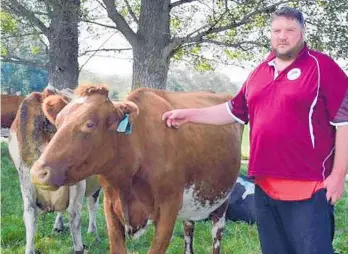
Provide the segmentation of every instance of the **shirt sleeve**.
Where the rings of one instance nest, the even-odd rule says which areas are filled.
[[[242,124],[247,124],[249,120],[248,108],[246,98],[246,85],[247,81],[246,81],[237,95],[231,100],[227,102],[226,103],[226,107],[231,116],[238,122]]]
[[[340,67],[329,57],[324,67],[321,71],[323,79],[322,82],[322,87],[323,95],[329,115],[330,124],[337,126],[344,125],[348,125],[348,77]]]

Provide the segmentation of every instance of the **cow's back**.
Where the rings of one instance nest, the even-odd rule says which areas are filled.
[[[25,97],[23,96],[9,95],[1,94],[1,128],[10,128],[11,125],[15,118],[17,110],[18,109],[20,104]]]

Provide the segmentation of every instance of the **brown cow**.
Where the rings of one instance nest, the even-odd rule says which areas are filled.
[[[98,201],[100,186],[96,176],[91,176],[87,180],[83,180],[72,186],[63,186],[55,191],[46,191],[35,187],[32,183],[30,177],[30,168],[39,157],[53,136],[56,130],[55,126],[50,123],[42,112],[42,100],[53,93],[46,89],[43,93],[33,93],[27,96],[20,105],[15,119],[11,127],[9,138],[9,151],[18,173],[23,201],[23,214],[26,230],[26,245],[25,254],[34,253],[34,239],[36,228],[38,212],[39,209],[44,212],[49,212],[58,211],[54,227],[54,231],[61,231],[63,228],[62,212],[67,210],[69,215],[70,229],[72,236],[74,250],[78,253],[82,253],[84,248],[82,243],[81,230],[81,210],[84,195],[88,197],[89,223],[88,231],[95,233],[98,239],[96,223],[96,216],[98,205]]]
[[[56,134],[31,170],[32,181],[38,186],[45,189],[55,189],[64,184],[73,184],[93,174],[99,174],[101,183],[105,193],[104,208],[108,229],[110,253],[126,253],[125,240],[125,232],[133,234],[141,230],[151,220],[155,225],[155,235],[148,253],[154,254],[165,253],[177,218],[184,221],[185,237],[185,253],[192,253],[192,237],[194,221],[212,217],[213,225],[213,253],[220,253],[220,243],[225,222],[225,213],[229,195],[237,178],[240,164],[240,127],[236,125],[215,126],[188,124],[179,129],[168,129],[161,119],[162,113],[174,108],[201,107],[218,104],[228,100],[230,96],[200,92],[177,93],[147,89],[140,89],[131,93],[125,101],[113,103],[109,100],[107,89],[100,87],[82,87],[76,91],[79,97],[60,110],[58,104],[63,102],[58,98],[48,98],[43,105],[47,117],[58,126]],[[125,122],[127,117],[129,113],[129,123]]]
[[[16,114],[17,111],[20,104],[25,97],[23,96],[11,95],[1,94],[1,128],[10,128],[11,125],[15,118]]]

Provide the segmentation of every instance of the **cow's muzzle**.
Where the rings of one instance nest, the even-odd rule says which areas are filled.
[[[40,188],[40,189],[53,191],[58,189],[58,188],[64,184],[64,178],[56,174],[53,169],[39,162],[35,163],[30,172],[31,176],[31,180],[33,184]]]

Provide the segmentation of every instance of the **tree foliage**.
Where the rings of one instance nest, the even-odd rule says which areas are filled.
[[[1,43],[1,60],[5,62],[43,68],[48,70],[49,78],[49,82],[54,86],[58,88],[69,87],[73,87],[77,85],[78,71],[78,25],[80,13],[80,0],[64,1],[66,0],[47,0],[43,1],[39,0],[32,1],[26,0],[4,0],[2,3],[3,10],[1,14],[1,31],[3,36]]]
[[[132,50],[133,56],[133,88],[140,86],[147,86],[165,89],[170,62],[184,62],[188,65],[192,65],[199,71],[212,70],[220,64],[233,64],[245,67],[254,67],[269,51],[268,37],[271,13],[277,8],[285,5],[298,7],[302,10],[306,18],[307,36],[306,40],[312,48],[324,51],[334,58],[348,59],[348,16],[346,0],[239,0],[235,1],[219,0],[125,0],[98,0],[94,1],[84,0],[81,11],[82,26],[92,33],[94,38],[99,38],[101,33],[110,32],[110,38],[117,32],[121,33],[128,42]],[[28,14],[24,20],[21,15],[17,15],[20,9],[3,9],[7,12],[1,16],[2,21],[2,31],[7,31],[11,34],[33,34],[38,44],[34,44],[35,39],[22,43],[9,41],[9,45],[16,50],[11,50],[7,47],[1,47],[2,55],[24,50],[34,59],[47,57],[47,49],[42,43],[43,25],[49,23],[53,4],[61,1],[35,1],[21,0],[26,8],[30,7],[35,18],[34,23]],[[119,52],[125,50],[114,47],[104,47],[105,41],[97,48],[87,48],[79,55],[88,55],[93,58],[99,51],[109,52]],[[15,3],[19,0],[7,0],[7,2]],[[47,10],[43,12],[38,10]]]
[[[17,64],[20,64],[34,67],[47,68],[48,55],[47,52],[47,44],[45,43],[45,39],[40,32],[25,19],[21,18],[19,14],[17,15],[12,12],[0,11],[1,31],[2,36],[1,41],[1,61]],[[4,8],[6,11],[6,2]]]
[[[219,63],[226,63],[252,67],[263,58],[269,50],[268,34],[271,14],[277,8],[285,5],[298,7],[302,10],[307,20],[307,41],[312,48],[324,51],[333,57],[347,59],[348,55],[348,16],[346,8],[346,0],[264,0],[245,0],[231,1],[221,0],[205,1],[191,0],[161,1],[161,5],[155,1],[141,0],[125,0],[121,1],[103,0],[100,4],[106,11],[112,23],[107,22],[107,28],[113,26],[124,35],[133,49],[133,77],[141,83],[155,83],[154,86],[162,87],[159,73],[165,72],[166,68],[159,67],[170,63],[167,61],[182,61],[195,66],[196,70],[203,71],[214,69]],[[161,11],[155,11],[160,7]],[[162,81],[166,80],[166,74]]]
[[[326,52],[335,58],[348,58],[348,19],[347,4],[345,0],[332,1],[328,0],[308,1],[271,1],[250,0],[246,1],[191,1],[191,5],[184,5],[185,1],[176,1],[178,7],[171,12],[172,18],[176,20],[176,26],[172,26],[172,40],[180,45],[174,49],[175,54],[174,60],[184,60],[199,64],[209,62],[213,68],[217,62],[240,64],[254,66],[256,62],[260,61],[269,50],[269,44],[268,39],[269,35],[270,17],[275,9],[284,5],[296,7],[302,10],[306,19],[307,33],[307,42],[312,48]],[[199,23],[192,21],[199,19]]]

